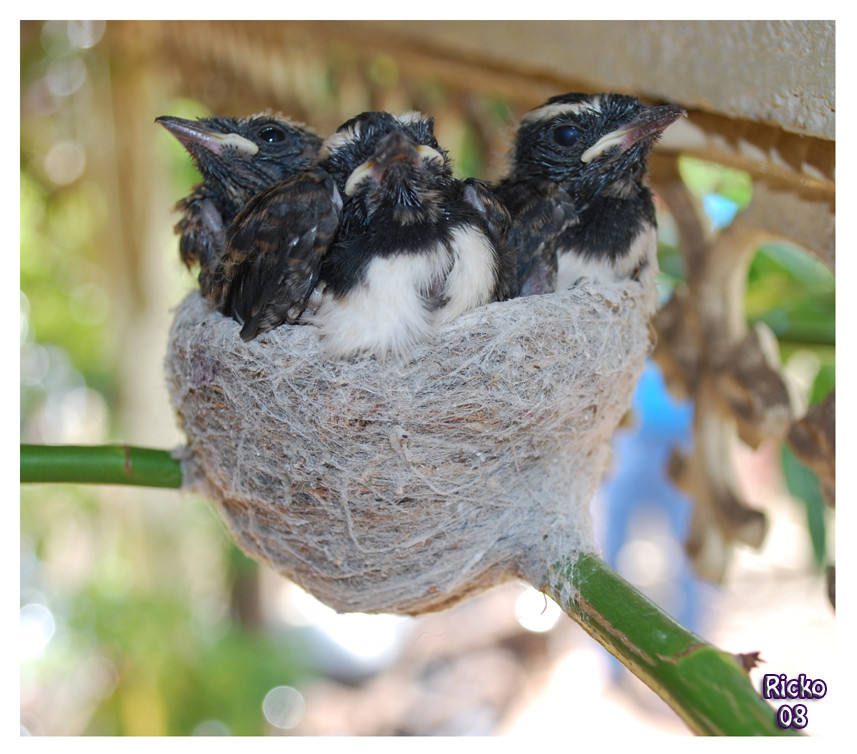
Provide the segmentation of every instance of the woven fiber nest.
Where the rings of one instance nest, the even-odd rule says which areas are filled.
[[[239,339],[237,323],[210,309],[198,293],[190,294],[177,309],[165,365],[172,401],[189,442],[180,452],[187,487],[213,497],[241,550],[291,579],[337,610],[413,614],[442,609],[496,584],[520,577],[540,587],[549,583],[553,563],[594,549],[588,506],[607,463],[610,437],[627,409],[650,347],[646,299],[639,283],[592,289],[584,285],[566,291],[490,304],[463,315],[418,346],[410,359],[380,361],[372,357],[337,362],[322,358],[317,329],[311,325],[282,326],[247,344]]]

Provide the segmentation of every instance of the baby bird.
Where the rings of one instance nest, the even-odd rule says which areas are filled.
[[[325,296],[317,318],[329,354],[347,356],[361,351],[381,355],[390,352],[402,355],[436,326],[495,298],[498,284],[500,238],[507,223],[503,208],[479,181],[462,182],[453,178],[449,158],[433,136],[433,119],[413,111],[399,116],[376,112],[362,114],[343,125],[321,148],[321,163],[337,176],[346,197],[340,233],[322,268]]]
[[[663,131],[686,112],[675,105],[647,106],[634,97],[616,94],[590,94],[571,93],[554,97],[525,115],[517,131],[510,173],[495,190],[514,218],[508,241],[516,260],[511,288],[513,295],[530,295],[565,289],[585,279],[595,284],[631,279],[640,281],[646,289],[651,310],[657,305],[654,279],[657,272],[655,211],[652,194],[645,184],[648,153]]]
[[[200,266],[199,282],[202,293],[211,301],[214,272],[225,251],[225,231],[240,211],[254,195],[276,183],[315,164],[318,151],[322,141],[318,136],[280,116],[260,114],[244,118],[214,116],[193,121],[171,116],[161,116],[155,120],[177,138],[191,155],[204,180],[188,196],[177,203],[176,208],[183,216],[174,229],[180,236],[180,257],[189,268],[198,262]]]

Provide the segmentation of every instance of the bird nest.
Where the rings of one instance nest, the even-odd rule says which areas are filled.
[[[188,296],[178,308],[171,334],[166,366],[172,400],[189,443],[180,452],[186,486],[214,498],[240,549],[304,587],[336,610],[416,614],[440,609],[503,581],[521,578],[540,587],[550,584],[553,564],[594,550],[588,507],[608,460],[610,438],[627,408],[650,347],[645,297],[638,282],[590,288],[585,285],[549,295],[520,298],[480,307],[441,327],[434,338],[419,345],[408,360],[328,360],[322,356],[317,329],[310,325],[283,326],[246,344],[238,336],[239,325],[209,308],[198,292]]]

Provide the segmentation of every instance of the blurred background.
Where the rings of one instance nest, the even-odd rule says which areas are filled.
[[[657,59],[711,31],[688,23],[634,29],[614,22],[575,24],[320,22],[169,22],[29,21],[21,23],[20,434],[22,443],[118,443],[171,449],[182,444],[161,373],[172,309],[197,283],[179,261],[173,206],[200,179],[183,147],[153,122],[156,116],[246,115],[272,108],[311,125],[322,137],[363,109],[422,110],[436,117],[439,142],[451,152],[458,176],[499,177],[516,122],[527,109],[562,91],[618,90],[667,100],[668,94],[641,80],[579,68],[550,69],[527,39],[570,40],[643,31],[665,41],[648,53]],[[443,613],[417,618],[337,614],[241,554],[208,501],[172,491],[109,487],[27,485],[21,488],[20,589],[21,732],[26,735],[488,735],[553,737],[557,719],[573,721],[582,736],[690,735],[677,716],[540,594],[517,583],[501,587]],[[761,651],[766,664],[752,673],[802,673],[831,682],[837,662],[828,568],[833,559],[833,513],[814,474],[781,439],[734,445],[729,458],[738,496],[766,515],[766,532],[758,548],[733,541],[716,583],[695,576],[685,546],[696,502],[668,477],[672,457],[693,452],[698,417],[692,394],[674,398],[654,360],[642,378],[627,425],[617,432],[613,466],[592,506],[597,532],[607,561],[684,624],[729,652]],[[835,384],[835,286],[831,260],[774,237],[755,247],[742,282],[743,327],[762,323],[773,336],[783,378],[803,410],[827,399]],[[712,161],[711,145],[743,119],[736,96],[707,104],[677,96],[711,140],[665,145],[710,237],[719,237],[751,206],[761,171],[724,146],[720,163]],[[661,202],[660,291],[665,306],[689,275],[675,218]],[[773,113],[785,145],[793,132],[823,153],[833,136],[811,118],[783,125],[789,114]],[[809,733],[833,732],[833,701],[810,702]],[[834,184],[805,157],[794,185],[823,192]],[[493,56],[479,40],[518,38],[510,57]],[[456,45],[456,35],[474,38],[472,50]],[[832,27],[801,29],[826,39]],[[800,53],[786,48],[783,60],[800,60]]]

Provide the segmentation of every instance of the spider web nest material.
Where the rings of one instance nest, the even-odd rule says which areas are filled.
[[[522,578],[541,588],[558,578],[550,566],[593,550],[589,504],[607,463],[610,438],[628,407],[651,344],[643,286],[630,282],[591,289],[585,285],[549,295],[520,298],[480,307],[441,327],[433,339],[418,346],[408,361],[365,358],[337,362],[323,358],[315,326],[282,326],[246,344],[239,339],[237,323],[210,308],[197,292],[180,304],[171,332],[166,367],[172,401],[189,442],[180,452],[186,486],[214,498],[240,549],[288,577],[337,610],[415,614],[447,608],[459,600],[510,579]]]

